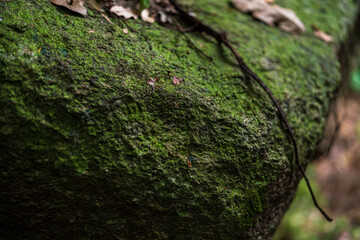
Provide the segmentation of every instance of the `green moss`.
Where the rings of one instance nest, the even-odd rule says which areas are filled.
[[[86,19],[45,1],[22,1],[2,1],[0,29],[0,90],[1,156],[0,167],[2,172],[1,187],[8,190],[1,194],[3,202],[2,215],[13,219],[8,228],[0,231],[9,237],[24,233],[27,237],[40,239],[50,235],[71,238],[104,238],[141,239],[232,239],[246,236],[265,207],[267,187],[292,165],[292,147],[271,103],[259,87],[243,78],[228,51],[200,33],[188,34],[195,44],[215,60],[210,62],[194,49],[183,35],[172,28],[130,20],[125,23],[113,18],[113,26],[95,12]],[[228,7],[226,1],[195,1],[191,5],[199,17],[216,28],[227,31],[231,40],[247,62],[273,91],[281,103],[299,142],[303,163],[321,136],[324,120],[332,93],[339,81],[336,57],[332,47],[313,37],[310,33],[300,36],[288,34],[266,26]],[[324,15],[338,20],[328,30],[338,37],[343,27],[342,8],[337,10],[314,3],[313,7],[327,11]],[[184,79],[184,84],[172,85],[173,75]],[[352,10],[350,1],[326,1],[335,2]],[[157,78],[155,89],[146,82],[151,78]],[[312,23],[300,12],[307,26]],[[129,28],[129,34],[124,34],[122,28]],[[299,1],[288,1],[294,4],[300,5]]]

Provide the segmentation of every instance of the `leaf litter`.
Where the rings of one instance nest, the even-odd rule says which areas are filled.
[[[183,79],[176,76],[175,75],[172,79],[172,83],[175,85],[177,85],[181,83],[183,83]]]
[[[138,15],[137,12],[136,12],[130,8],[124,8],[126,7],[116,5],[111,8],[110,11],[118,16],[123,17],[126,19],[132,18],[137,19],[138,19]]]
[[[122,0],[48,0],[55,4],[66,8],[87,17],[87,11],[85,4],[98,11],[103,12],[103,9],[125,19],[140,19],[149,23],[154,23],[156,20],[161,23],[172,23],[171,14],[177,12],[169,1],[170,0],[134,0],[130,1]],[[231,2],[235,8],[245,13],[251,13],[253,17],[271,26],[278,26],[281,30],[292,33],[301,33],[306,31],[305,26],[292,10],[284,8],[274,4],[274,0],[232,0]],[[331,41],[323,33],[317,32],[316,36],[327,42]],[[110,23],[110,19],[109,19],[102,14]]]
[[[74,12],[78,13],[84,16],[87,16],[87,10],[85,6],[84,5],[84,1],[80,0],[49,0],[53,3],[60,6],[63,6]]]
[[[274,1],[264,0],[231,0],[234,7],[242,12],[247,13],[251,13],[253,17],[271,26],[277,26],[282,30],[291,33],[302,33],[306,31],[306,29],[302,21],[296,16],[295,12],[289,9],[283,8],[277,5],[272,3]]]
[[[152,86],[154,90],[156,86],[155,83],[157,80],[156,78],[149,78],[151,79],[147,80],[147,83],[151,86]]]
[[[89,6],[93,9],[98,11],[111,23],[110,19],[103,13],[105,8],[107,11],[125,19],[137,19],[139,18],[144,21],[149,23],[153,23],[157,20],[162,23],[173,23],[170,14],[176,12],[170,3],[166,0],[140,0],[138,1],[134,0],[130,1],[122,0],[48,0],[57,5],[65,7],[72,11],[80,14],[87,17],[87,9],[85,5]]]

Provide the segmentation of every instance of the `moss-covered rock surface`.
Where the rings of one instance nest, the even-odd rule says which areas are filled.
[[[218,45],[215,40],[201,33],[187,33],[193,42],[205,53],[213,58],[212,63],[189,43],[186,37],[173,26],[150,25],[138,20],[122,21],[111,17],[112,24],[96,12],[90,12],[90,17],[84,18],[43,0],[1,1],[0,16],[0,198],[0,239],[250,239],[270,237],[292,198],[299,176],[293,162],[293,148],[273,106],[263,91],[254,83],[244,79],[229,51]],[[216,29],[226,31],[231,41],[249,65],[269,87],[282,105],[297,138],[302,162],[306,164],[307,158],[321,137],[329,102],[340,79],[334,46],[313,37],[310,26],[314,24],[334,36],[338,43],[344,35],[346,25],[355,10],[351,0],[300,1],[296,0],[277,1],[281,6],[293,9],[306,25],[308,32],[302,35],[292,35],[267,26],[231,8],[228,1],[200,0],[196,1],[179,1],[192,8],[199,18]],[[185,79],[183,83],[177,85],[171,84],[174,76]],[[154,88],[147,82],[152,78],[156,79]]]

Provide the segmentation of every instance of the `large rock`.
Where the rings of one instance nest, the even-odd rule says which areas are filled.
[[[121,21],[114,19],[112,25],[96,13],[90,12],[90,17],[84,18],[52,4],[48,1],[2,1],[0,12],[0,148],[1,223],[0,238],[5,239],[269,239],[292,198],[300,177],[293,161],[293,148],[273,106],[263,91],[254,83],[243,78],[231,54],[212,39],[199,33],[188,33],[194,43],[215,61],[211,62],[194,48],[174,26],[149,25],[138,20]],[[302,1],[293,0],[277,2],[282,6],[293,9],[304,22],[309,31],[302,35],[292,35],[267,26],[229,7],[227,1],[202,0],[190,2],[198,17],[215,28],[227,31],[229,37],[246,61],[271,89],[282,105],[298,140],[302,164],[307,164],[307,158],[321,137],[329,102],[340,79],[334,46],[313,37],[310,26],[314,24],[334,36],[337,42],[343,37],[346,24],[355,10],[351,0]],[[171,81],[174,76],[185,79],[183,83],[174,86]],[[148,81],[156,78],[155,89]]]

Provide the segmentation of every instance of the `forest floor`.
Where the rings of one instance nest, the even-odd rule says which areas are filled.
[[[320,196],[320,201],[324,203],[327,209],[335,219],[333,223],[327,223],[314,209],[308,197],[304,182],[301,183],[294,201],[279,227],[274,239],[279,240],[306,239],[321,240],[326,239],[333,240],[353,240],[360,239],[360,140],[360,93],[355,93],[351,94],[340,94],[340,98],[337,103],[337,116],[341,123],[332,145],[326,155],[326,147],[322,146],[324,152],[323,156],[316,158],[314,162],[308,166],[307,172],[316,188],[316,195]],[[335,127],[334,117],[330,116],[327,129],[324,136],[325,146],[329,144],[333,135]]]
[[[342,109],[343,115],[339,132],[327,157],[322,157],[315,163],[317,180],[322,191],[328,200],[331,210],[337,215],[344,214],[353,223],[360,224],[360,206],[359,202],[360,196],[360,96],[356,95],[350,97],[347,99],[342,99],[341,105],[345,107]]]

